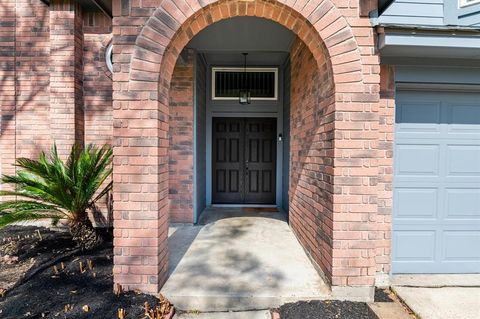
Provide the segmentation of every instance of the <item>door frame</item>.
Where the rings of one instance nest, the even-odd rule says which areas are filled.
[[[281,112],[233,112],[217,112],[209,110],[207,113],[207,121],[206,126],[207,130],[206,135],[206,206],[212,206],[212,192],[213,188],[212,177],[213,170],[212,169],[213,162],[212,161],[212,150],[213,152],[212,144],[213,132],[212,123],[214,117],[225,117],[248,118],[275,118],[277,123],[277,129],[276,168],[276,179],[275,183],[276,193],[275,206],[280,207],[282,206],[282,181],[283,159],[283,141],[278,141],[279,134],[283,134],[283,113]],[[253,205],[240,204],[232,204],[228,206],[251,206]],[[254,205],[258,207],[263,205]]]

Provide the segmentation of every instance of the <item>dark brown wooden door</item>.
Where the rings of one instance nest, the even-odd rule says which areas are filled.
[[[274,204],[276,188],[276,119],[270,118],[213,118],[213,157],[213,183],[212,202],[227,204]]]
[[[276,150],[276,119],[264,118],[247,118],[245,122],[245,203],[266,204],[275,204]]]
[[[212,147],[213,177],[212,181],[213,185],[212,200],[215,203],[242,203],[244,199],[244,180],[243,176],[244,172],[244,124],[243,119],[235,118],[213,118],[213,143]]]

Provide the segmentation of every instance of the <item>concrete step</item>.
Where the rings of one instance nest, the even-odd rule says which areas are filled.
[[[370,303],[368,304],[371,310],[377,315],[379,319],[411,319],[415,317],[408,314],[404,307],[398,302],[376,302],[374,303]]]
[[[391,281],[391,286],[420,287],[424,288],[427,287],[480,287],[480,274],[429,274],[425,275],[419,274],[420,275],[415,274],[413,275],[396,275],[392,276]]]
[[[271,318],[269,310],[262,310],[260,311],[253,311],[231,312],[219,312],[197,313],[185,313],[174,316],[174,319],[269,319]]]
[[[283,304],[305,300],[320,300],[331,299],[327,296],[323,297],[315,296],[263,296],[257,296],[231,295],[227,294],[215,296],[210,296],[201,294],[197,295],[181,296],[169,293],[168,296],[169,301],[173,303],[176,308],[184,311],[215,312],[242,311],[246,311],[254,309],[266,309],[277,308]]]

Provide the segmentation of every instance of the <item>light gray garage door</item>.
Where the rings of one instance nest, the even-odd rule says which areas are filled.
[[[394,165],[394,194],[392,272],[397,273],[480,273],[480,94],[460,93],[399,91],[396,100],[396,119]]]

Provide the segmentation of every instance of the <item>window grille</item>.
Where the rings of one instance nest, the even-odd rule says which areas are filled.
[[[252,100],[277,100],[278,90],[278,68],[247,68],[245,73],[244,68],[212,68],[212,98],[215,100],[238,100],[240,90],[244,89],[248,89],[250,92]]]

